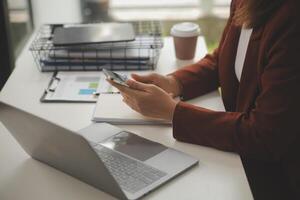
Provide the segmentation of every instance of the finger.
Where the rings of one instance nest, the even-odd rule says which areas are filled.
[[[137,81],[139,82],[146,83],[153,83],[153,78],[151,74],[147,75],[141,75],[135,74],[131,74],[132,78]]]
[[[130,108],[138,112],[139,112],[139,111],[136,105],[131,101],[127,99],[123,99],[123,102],[127,104]]]
[[[142,91],[146,91],[146,92],[150,90],[152,86],[149,84],[147,84],[133,80],[127,80],[127,82],[126,82],[129,87],[133,89]]]
[[[135,110],[134,106],[130,103],[132,102],[127,101],[129,100],[123,99],[123,102],[132,109]]]
[[[123,97],[123,101],[128,105],[130,105],[130,107],[140,113],[141,111],[140,112],[140,107],[138,106],[137,101],[140,101],[139,97],[127,96],[129,95],[123,94],[121,92],[121,94]]]
[[[168,93],[173,99],[175,97],[174,93],[170,92],[172,93]]]
[[[122,89],[122,87],[125,87],[121,85],[116,83],[112,80],[107,78],[106,81],[110,83],[111,85],[115,87],[121,91]]]
[[[132,90],[131,92],[132,89],[129,88],[120,84],[116,83],[112,80],[110,79],[106,79],[111,85],[117,88],[120,92],[128,94],[132,94]]]
[[[121,92],[119,93],[121,94],[123,98],[129,99],[132,98],[132,97],[125,93]]]
[[[142,95],[143,95],[144,91],[135,89],[136,88],[127,87],[114,82],[113,80],[107,79],[106,79],[110,84],[117,88],[120,92],[136,98]],[[129,79],[126,83],[129,81],[130,83]]]
[[[126,102],[130,103],[132,105],[136,106],[135,100],[127,97],[122,98],[127,101]]]

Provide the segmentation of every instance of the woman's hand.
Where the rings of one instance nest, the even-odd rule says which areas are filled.
[[[157,86],[173,96],[174,97],[179,96],[181,93],[181,86],[176,79],[172,76],[165,76],[155,73],[150,73],[152,74],[142,76],[142,75],[133,74],[131,75],[133,79],[139,82],[150,84],[153,84]]]
[[[153,84],[147,84],[135,81],[136,80],[129,80],[126,82],[130,87],[123,86],[112,81],[108,79],[108,80],[114,87],[118,88],[121,93],[123,97],[123,101],[134,110],[140,113],[145,116],[149,117],[162,119],[172,121],[174,111],[177,103],[167,92]]]

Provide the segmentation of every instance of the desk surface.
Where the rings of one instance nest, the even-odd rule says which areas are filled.
[[[165,126],[142,126],[126,125],[121,127],[144,137],[164,144],[192,155],[196,157],[200,160],[200,164],[182,175],[161,187],[145,197],[145,199],[202,199],[242,200],[253,199],[239,155],[228,153],[205,147],[177,142],[172,136],[172,128]],[[7,200],[14,199],[33,200],[37,199],[52,200],[56,199],[69,200],[86,199],[84,200],[115,199],[109,195],[50,167],[32,159],[26,154],[0,122],[0,158],[1,162],[0,173],[0,200]],[[95,104],[70,104],[64,103],[50,104],[40,103],[39,100],[53,73],[41,73],[39,72],[29,51],[27,46],[17,61],[16,68],[0,94],[0,100],[16,106],[48,120],[63,126],[71,130],[75,131],[87,126],[91,123],[92,114]],[[165,46],[160,57],[157,72],[166,74],[194,61],[178,61],[175,59],[174,48],[171,38],[165,38]],[[224,108],[221,100],[217,92],[213,92],[197,99],[197,102],[201,102],[201,106],[216,110],[223,110]],[[196,60],[204,56],[206,52],[206,46],[203,38],[201,36],[198,43]]]

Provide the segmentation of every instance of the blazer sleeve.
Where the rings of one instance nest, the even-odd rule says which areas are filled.
[[[181,96],[183,100],[187,100],[207,93],[217,89],[219,87],[218,70],[218,65],[219,49],[222,45],[224,41],[228,31],[229,27],[232,22],[232,18],[234,13],[235,7],[235,0],[232,0],[231,7],[230,16],[228,20],[222,35],[218,48],[214,50],[212,54],[207,54],[206,56],[196,63],[186,66],[181,69],[174,72],[170,75],[174,76],[176,80],[180,83],[182,90]]]
[[[217,112],[198,107],[182,102],[178,103],[173,116],[173,136],[178,140],[216,148],[221,150],[237,152],[241,155],[267,161],[278,161],[283,158],[299,139],[300,128],[299,124],[300,102],[300,95],[299,91],[300,81],[300,71],[299,56],[300,48],[299,44],[300,40],[300,25],[299,20],[292,17],[280,17],[286,20],[279,19],[279,23],[273,23],[275,28],[271,29],[266,44],[266,64],[264,70],[260,78],[261,87],[253,109],[247,112]]]

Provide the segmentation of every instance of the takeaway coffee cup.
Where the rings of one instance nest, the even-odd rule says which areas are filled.
[[[194,58],[198,36],[200,35],[200,29],[198,25],[194,23],[187,22],[176,24],[172,27],[171,32],[172,37],[173,35],[175,48],[176,57],[181,60],[189,60]]]

